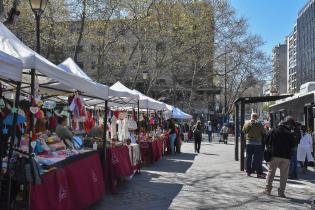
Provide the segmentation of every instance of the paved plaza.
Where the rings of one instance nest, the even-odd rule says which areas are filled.
[[[286,193],[287,199],[277,197],[277,187],[279,184],[279,176],[277,176],[274,185],[275,187],[270,197],[261,194],[265,184],[265,180],[252,177],[247,177],[245,173],[240,171],[239,162],[234,161],[234,146],[231,138],[228,145],[218,144],[217,142],[210,144],[203,141],[200,154],[195,154],[193,143],[184,143],[182,147],[182,154],[171,156],[167,156],[147,167],[144,167],[140,175],[136,175],[131,181],[126,181],[120,185],[117,193],[113,194],[107,193],[103,199],[89,209],[92,210],[99,210],[103,209],[118,210],[149,210],[180,209],[290,209],[310,209],[311,203],[315,196],[315,173],[309,171],[306,175],[301,175],[299,180],[289,180]]]

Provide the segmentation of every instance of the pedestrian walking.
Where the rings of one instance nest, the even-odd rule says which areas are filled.
[[[221,126],[219,122],[216,127],[217,133],[217,137],[220,137]]]
[[[208,130],[208,140],[210,144],[212,141],[212,125],[211,121],[208,121],[207,132]]]
[[[219,142],[221,142],[221,139],[222,139],[222,142],[223,140],[224,144],[227,144],[229,132],[229,128],[228,128],[227,124],[224,124],[224,125],[221,130],[220,133],[222,138],[221,138],[220,138]]]
[[[284,121],[280,123],[280,125],[273,129],[269,132],[267,137],[266,146],[271,147],[271,154],[272,158],[269,164],[269,168],[266,183],[266,187],[263,193],[267,195],[271,195],[272,185],[275,175],[277,168],[281,169],[280,170],[280,185],[278,189],[278,196],[285,198],[285,190],[288,176],[290,160],[291,156],[291,151],[295,144],[294,133],[293,135],[293,130],[295,126],[295,121],[291,116],[287,116]]]
[[[245,123],[243,127],[243,132],[245,133],[246,137],[246,171],[248,176],[255,172],[257,173],[257,178],[265,178],[265,174],[264,174],[262,169],[263,149],[263,138],[265,134],[265,130],[260,122],[258,122],[258,116],[256,113],[252,113],[251,118],[251,120]]]
[[[199,121],[198,121],[194,128],[193,132],[194,136],[195,150],[195,152],[200,153],[200,149],[201,145],[202,137],[201,122]]]
[[[301,137],[301,124],[297,122],[296,121],[296,125],[294,131],[294,137],[295,141],[293,149],[291,151],[290,165],[289,172],[289,179],[297,179],[298,177],[298,168],[297,151],[298,145],[300,141]]]
[[[308,162],[313,161],[314,161],[314,159],[312,155],[312,147],[313,149],[312,137],[307,131],[307,130],[306,126],[302,126],[302,136],[297,149],[297,159],[300,163],[303,169],[303,172],[306,173],[307,169]]]

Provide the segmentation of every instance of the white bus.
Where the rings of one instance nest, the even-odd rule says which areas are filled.
[[[288,115],[292,116],[297,121],[304,125],[313,132],[314,131],[315,103],[315,82],[309,82],[304,84],[300,88],[300,92],[290,97],[276,101],[274,104],[269,107],[270,117],[270,126],[273,127],[276,125]]]

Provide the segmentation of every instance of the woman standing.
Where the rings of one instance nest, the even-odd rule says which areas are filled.
[[[195,148],[195,152],[201,153],[200,152],[200,150],[202,138],[201,123],[202,122],[198,121],[194,128],[193,132],[194,136]]]
[[[175,125],[173,121],[174,120],[170,120],[169,127],[169,136],[170,146],[171,154],[174,154],[175,145],[176,135]]]
[[[298,146],[297,153],[297,159],[301,164],[302,168],[303,166],[303,170],[304,174],[307,170],[307,167],[308,161],[314,161],[314,160],[311,153],[312,151],[313,142],[312,141],[312,136],[308,133],[307,132],[306,126],[302,126],[302,136],[300,142]]]

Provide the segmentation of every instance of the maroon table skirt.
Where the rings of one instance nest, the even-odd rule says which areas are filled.
[[[141,157],[143,162],[147,164],[148,163],[159,160],[162,157],[163,153],[163,144],[164,144],[163,140],[156,140],[149,142],[145,141],[141,141],[140,144]]]
[[[75,161],[62,167],[48,173],[42,176],[42,184],[38,185],[33,185],[31,189],[31,210],[78,210],[87,208],[98,200],[104,195],[105,191],[103,171],[99,154],[95,153],[91,155]]]
[[[132,175],[133,173],[133,167],[132,167],[129,155],[129,150],[127,146],[118,146],[120,147],[116,147],[107,149],[106,154],[106,174],[105,179],[111,191],[115,191],[116,190],[115,186],[115,182],[121,177],[128,177]]]

